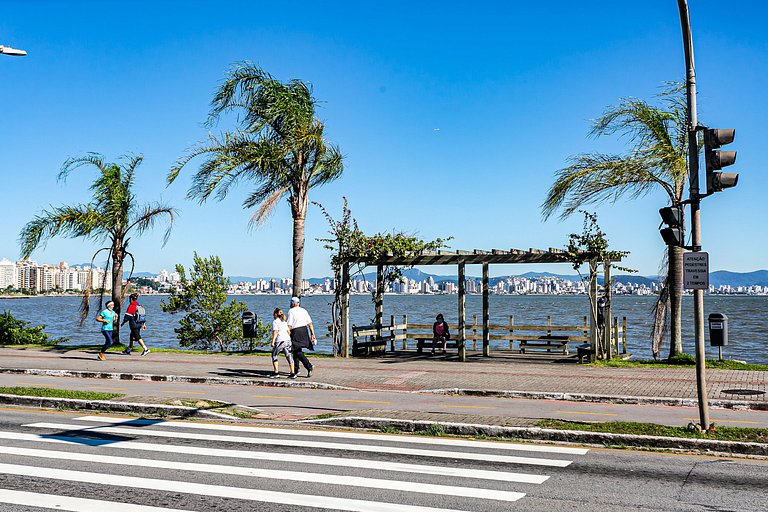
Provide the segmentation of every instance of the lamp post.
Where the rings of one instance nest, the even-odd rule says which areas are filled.
[[[27,56],[27,51],[14,48],[8,46],[0,45],[0,54],[12,56]]]
[[[688,129],[689,197],[691,208],[691,222],[692,244],[694,251],[701,251],[700,205],[698,153],[699,153],[697,134],[698,126],[696,100],[696,81],[690,20],[687,0],[678,0],[678,4],[681,22],[686,68],[686,87],[688,118]],[[698,403],[700,416],[700,425],[703,430],[708,430],[709,424],[708,400],[705,371],[706,358],[704,336],[704,316],[703,289],[694,289],[694,324],[696,359],[696,368]]]

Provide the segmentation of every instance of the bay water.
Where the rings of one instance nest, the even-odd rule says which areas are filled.
[[[724,348],[724,357],[768,365],[768,296],[705,296],[705,317],[714,312],[727,314],[729,325],[729,345]],[[90,318],[81,326],[79,322],[79,297],[36,296],[22,299],[0,299],[0,311],[10,310],[14,316],[35,325],[46,324],[45,332],[52,336],[68,338],[71,344],[101,344],[103,339],[99,332],[100,326],[95,320],[98,304],[93,304]],[[589,310],[589,300],[583,296],[528,295],[523,296],[490,295],[490,323],[507,325],[512,314],[517,325],[546,325],[547,315],[552,316],[552,325],[581,325]],[[409,323],[432,324],[437,313],[442,313],[454,332],[457,318],[457,295],[386,295],[384,299],[384,322],[388,323],[391,314],[399,324],[406,313]],[[649,335],[652,323],[652,310],[655,300],[653,296],[613,296],[613,316],[627,317],[627,351],[637,359],[651,359]],[[147,311],[148,321],[143,336],[150,347],[179,348],[174,329],[182,315],[162,312],[160,305],[166,296],[146,295],[139,299]],[[317,351],[327,353],[332,351],[326,328],[330,322],[332,297],[327,295],[304,296],[302,303],[313,319],[319,337]],[[287,314],[290,296],[281,295],[240,295],[233,298],[245,303],[265,324],[271,322],[273,309],[280,306]],[[351,300],[351,324],[364,325],[372,322],[374,306],[370,295],[352,295]],[[687,295],[683,300],[683,333],[684,351],[693,355],[693,298]],[[469,294],[466,298],[467,324],[471,323],[473,315],[482,316],[482,296]],[[717,358],[717,348],[709,346],[709,334],[706,333],[708,358]],[[667,356],[668,338],[662,349],[662,356]],[[490,347],[502,348],[507,343],[502,341]],[[125,325],[124,330],[127,339],[128,330]]]

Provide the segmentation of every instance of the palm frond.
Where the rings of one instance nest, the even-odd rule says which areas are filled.
[[[614,202],[625,195],[635,198],[646,194],[658,186],[662,187],[670,197],[674,197],[674,191],[669,184],[655,174],[654,167],[645,159],[612,155],[594,154],[582,154],[574,158],[572,164],[558,171],[556,180],[550,189],[542,208],[544,219],[548,218],[560,208],[562,218],[566,218],[587,204],[594,204],[606,201]]]
[[[263,224],[270,217],[273,212],[275,207],[279,201],[288,191],[288,187],[282,187],[274,191],[270,194],[259,201],[254,201],[253,204],[259,204],[257,211],[252,215],[249,224],[249,231],[256,225]]]
[[[104,239],[109,231],[109,226],[102,214],[89,205],[80,205],[78,206],[65,206],[55,207],[49,210],[45,210],[24,226],[19,234],[20,254],[22,259],[29,257],[34,250],[56,236],[63,236],[71,238],[84,237],[99,240]]]
[[[134,229],[140,234],[152,229],[161,218],[165,218],[168,224],[162,239],[162,246],[165,246],[169,238],[173,224],[174,219],[178,212],[175,208],[157,203],[146,205],[139,207],[136,216],[125,230],[125,235]]]
[[[85,156],[77,157],[71,157],[64,162],[58,176],[58,181],[65,181],[68,175],[73,171],[83,166],[90,165],[95,167],[101,170],[106,167],[103,155],[89,151]]]

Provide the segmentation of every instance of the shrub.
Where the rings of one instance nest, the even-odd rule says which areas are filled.
[[[48,334],[43,332],[45,325],[33,327],[28,327],[29,322],[14,318],[10,311],[4,311],[0,316],[0,344],[5,345],[25,345],[30,344],[49,345],[53,345],[63,340],[57,339],[49,341]]]

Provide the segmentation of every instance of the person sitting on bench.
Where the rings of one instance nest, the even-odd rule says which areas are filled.
[[[438,343],[442,343],[442,353],[446,354],[447,339],[450,339],[449,326],[444,320],[443,314],[438,314],[436,317],[436,321],[433,325],[433,341],[431,354],[435,354],[435,348]]]

